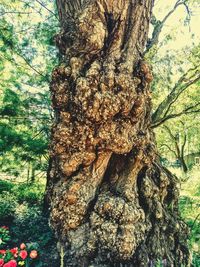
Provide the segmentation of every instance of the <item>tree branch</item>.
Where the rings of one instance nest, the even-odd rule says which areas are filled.
[[[42,6],[42,7],[55,16],[58,21],[58,16],[51,10],[45,6],[46,5],[38,0],[34,0]]]
[[[191,227],[191,231],[192,231],[197,221],[200,216],[200,212],[196,217]]]
[[[176,10],[179,6],[183,5],[187,8],[186,9],[188,13],[189,9],[186,2],[188,1],[186,0],[178,0],[175,4],[172,10],[170,10],[167,14],[162,20],[163,21],[156,21],[156,25],[154,27],[153,34],[152,32],[152,37],[148,42],[147,47],[145,53],[147,53],[152,47],[158,43],[160,34],[164,25],[167,20]]]
[[[196,71],[196,72],[193,76],[192,78],[195,78],[191,80],[186,83],[182,87],[181,86],[179,91],[176,95],[173,100],[172,99],[170,104],[169,102],[169,105],[164,115],[164,117],[167,115],[170,110],[171,106],[176,102],[179,97],[185,90],[189,88],[189,86],[193,84],[199,80],[200,78],[200,76],[199,71]],[[195,76],[197,72],[198,76],[196,78]]]
[[[13,53],[14,52],[26,62],[26,65],[38,74],[45,79],[45,81],[49,82],[49,81],[48,77],[44,75],[33,66],[31,65],[25,57],[16,51],[12,49]],[[0,55],[0,57],[1,57],[17,65],[18,66],[20,66],[12,56],[12,58],[8,58],[4,56]]]
[[[187,137],[188,136],[184,135],[184,141],[181,147],[181,153],[182,159],[184,156],[184,150],[186,143]]]
[[[23,118],[23,116],[13,117],[5,115],[5,116],[0,115],[0,119],[13,120],[25,121],[24,120],[36,121],[40,120],[44,122],[51,122],[50,118],[46,116],[35,117],[33,118],[28,117],[24,116]]]
[[[173,140],[175,145],[177,158],[180,158],[181,155],[179,145],[177,141],[177,140],[176,136],[173,135],[171,130],[170,129],[170,128],[165,125],[163,127],[166,129],[170,136]]]
[[[15,53],[25,61],[28,66],[38,74],[44,78],[47,82],[50,82],[47,76],[44,75],[39,71],[32,65],[31,65],[27,59],[21,54],[15,51]]]
[[[171,91],[164,100],[160,103],[155,111],[152,116],[153,125],[154,124],[156,124],[162,120],[164,120],[167,116],[173,104],[177,101],[181,94],[193,84],[197,82],[200,78],[199,66],[194,66],[196,67],[192,68],[189,70],[180,78]]]
[[[4,12],[0,12],[0,15],[3,16],[7,14],[20,14],[18,15],[24,14],[28,15],[34,13],[32,12],[27,12],[13,11],[6,11]]]
[[[175,151],[171,149],[169,145],[165,144],[162,144],[161,147],[164,146],[166,146],[169,150],[170,151],[174,154],[176,158],[178,157]]]
[[[186,144],[187,138],[187,136],[185,132],[184,134],[184,138],[183,143],[181,147],[181,151],[182,159],[184,156],[184,149]]]
[[[200,102],[196,104],[187,108],[182,111],[178,113],[171,114],[152,124],[152,128],[155,128],[159,126],[170,119],[176,118],[181,116],[184,115],[195,113],[199,113],[200,111],[200,109],[194,110],[193,109],[199,106],[200,106]]]

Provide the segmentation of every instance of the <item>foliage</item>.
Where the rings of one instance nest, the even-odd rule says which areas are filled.
[[[48,217],[41,211],[41,207],[35,206],[29,206],[25,204],[22,204],[18,206],[15,214],[15,218],[10,228],[11,230],[12,241],[12,245],[19,243],[26,239],[27,244],[37,246],[37,248],[40,252],[40,256],[42,264],[42,266],[46,267],[51,266],[50,264],[52,261],[52,267],[54,266],[56,267],[58,263],[58,255],[56,249],[55,241],[51,230],[48,224]]]
[[[2,181],[0,180],[1,191],[0,198],[0,221],[4,221],[5,222],[14,219],[20,209],[20,207],[26,207],[36,205],[41,205],[43,200],[44,190],[44,185],[40,184],[23,184],[25,183],[13,185],[11,182],[6,181]],[[24,213],[21,210],[22,214]]]
[[[1,222],[6,221],[12,220],[14,218],[14,214],[15,210],[17,204],[15,196],[8,192],[2,192],[4,193],[0,194],[0,218]]]
[[[153,122],[153,126],[155,127],[156,135],[159,151],[164,159],[170,162],[175,157],[175,143],[170,137],[168,132],[164,128],[165,125],[171,129],[172,133],[180,136],[180,144],[185,133],[186,135],[185,155],[200,151],[199,130],[200,98],[199,92],[200,80],[200,67],[199,55],[200,51],[199,36],[196,30],[194,21],[195,19],[194,13],[199,5],[199,1],[173,1],[180,4],[180,6],[175,9],[169,4],[163,2],[156,5],[152,22],[153,29],[163,22],[166,14],[171,14],[167,19],[169,26],[162,29],[163,31],[159,38],[159,42],[146,54],[146,58],[151,62],[154,79],[152,84],[153,104],[154,112],[152,116]],[[174,15],[179,12],[180,17],[180,21],[174,21]],[[182,6],[182,12],[181,10],[181,2],[187,4]],[[190,14],[190,22],[186,19]],[[180,123],[184,121],[184,126]]]
[[[1,16],[0,21],[0,55],[1,59],[0,68],[0,83],[1,87],[0,92],[0,149],[1,171],[11,175],[17,176],[26,170],[36,166],[36,170],[45,170],[46,166],[50,120],[51,116],[50,99],[48,90],[49,76],[51,70],[56,63],[56,51],[53,40],[56,30],[58,22],[56,16],[53,11],[54,7],[53,1],[34,2],[14,0],[9,2],[2,0],[0,7]],[[34,20],[30,18],[34,15]]]
[[[11,240],[5,240],[4,236],[1,236],[2,231],[6,233],[7,230],[0,228],[0,238],[4,241],[8,241],[9,247],[16,247],[16,245],[26,241],[27,248],[31,249],[37,249],[40,253],[40,262],[38,262],[36,266],[36,260],[34,266],[53,267],[59,267],[58,255],[56,250],[56,246],[52,231],[51,230],[48,223],[48,215],[42,212],[42,203],[44,192],[44,184],[36,184],[38,183],[30,184],[23,183],[21,184],[14,184],[10,182],[0,180],[1,189],[2,189],[0,196],[0,222],[9,225]],[[30,261],[28,266],[31,266]]]
[[[191,267],[198,267],[200,262],[200,204],[199,206],[200,201],[200,197],[198,196],[199,188],[199,173],[198,169],[193,168],[188,174],[188,180],[183,183],[182,186],[181,196],[180,199],[179,204],[182,216],[183,216],[190,229],[190,236],[189,243],[191,251],[192,263]]]
[[[7,243],[10,239],[10,237],[8,227],[4,226],[1,226],[0,229],[0,248],[1,248],[7,244]]]
[[[2,194],[4,192],[11,192],[11,191],[14,186],[12,182],[3,180],[0,180],[0,194]]]
[[[17,242],[18,241],[23,240],[24,238],[30,243],[34,242],[38,242],[41,246],[45,246],[51,243],[48,242],[51,242],[52,238],[53,237],[48,225],[48,221],[46,217],[42,213],[41,209],[35,206],[31,207],[31,208],[27,206],[22,205],[17,208],[19,209],[18,210],[16,216],[11,229],[12,232],[14,237],[13,241]]]
[[[38,261],[36,266],[40,266],[53,267],[59,267],[58,254],[56,250],[56,246],[52,231],[51,230],[48,223],[48,215],[43,213],[42,208],[42,200],[44,189],[44,185],[27,185],[23,184],[19,185],[14,185],[9,192],[3,191],[0,197],[0,222],[9,225],[11,240],[6,240],[2,234],[8,232],[4,228],[0,228],[0,240],[6,241],[9,247],[16,247],[16,244],[21,244],[25,239],[27,247],[32,250],[33,248],[38,250],[40,255],[40,264]],[[26,193],[21,196],[23,189]],[[28,266],[32,266],[29,261]],[[35,192],[34,198],[32,193]],[[7,260],[11,259],[8,256]]]
[[[22,184],[21,185],[15,186],[14,191],[15,194],[20,205],[21,204],[24,202],[26,202],[30,205],[36,204],[40,204],[42,202],[43,198],[44,190],[44,186],[35,184],[30,184],[26,185]]]

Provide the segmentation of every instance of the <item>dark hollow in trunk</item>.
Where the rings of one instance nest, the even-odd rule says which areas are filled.
[[[55,111],[55,119],[52,129],[51,149],[47,190],[47,200],[50,206],[50,222],[59,241],[60,246],[64,251],[64,266],[99,266],[152,266],[158,261],[163,262],[164,266],[174,266],[187,265],[189,256],[186,239],[188,234],[187,227],[180,218],[178,210],[178,197],[177,180],[171,173],[160,165],[151,126],[151,98],[149,86],[152,76],[147,63],[143,60],[142,56],[146,43],[153,1],[123,0],[57,0],[57,3],[62,29],[56,38],[57,45],[62,55],[62,61],[52,74],[51,90],[53,107]]]

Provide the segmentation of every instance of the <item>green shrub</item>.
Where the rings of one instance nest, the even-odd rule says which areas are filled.
[[[49,226],[48,221],[48,217],[43,214],[40,207],[32,206],[26,204],[22,204],[17,207],[16,214],[15,218],[10,228],[12,239],[12,246],[15,246],[15,244],[19,244],[23,242],[30,245],[33,244],[40,252],[40,258],[42,261],[42,267],[59,267],[59,256],[56,247],[56,242],[53,235],[52,231]]]
[[[7,244],[10,239],[9,231],[7,227],[5,226],[1,226],[0,229],[0,242],[1,240],[0,245],[0,249],[1,249]]]
[[[2,194],[4,192],[11,192],[11,191],[14,186],[11,182],[3,180],[0,180],[0,194]]]
[[[3,222],[8,220],[12,220],[14,217],[14,215],[17,204],[15,196],[8,192],[4,192],[0,194],[0,221]]]
[[[14,191],[17,197],[17,199],[20,204],[24,202],[26,202],[31,205],[37,204],[41,204],[43,197],[44,193],[44,189],[43,186],[34,185],[21,184],[23,185],[17,185],[19,186],[15,187]]]
[[[191,267],[199,267],[200,265],[200,255],[197,253],[193,252],[192,258],[192,262]]]
[[[196,196],[200,196],[200,186],[198,185],[197,189],[194,195]]]

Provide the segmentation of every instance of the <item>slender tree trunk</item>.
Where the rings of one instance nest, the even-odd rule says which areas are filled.
[[[47,200],[50,206],[50,221],[65,255],[64,260],[64,266],[136,266],[152,266],[158,261],[163,261],[164,266],[186,266],[188,261],[187,236],[187,227],[180,219],[177,206],[178,194],[176,178],[167,170],[160,165],[156,151],[150,118],[151,108],[151,99],[149,85],[152,79],[150,69],[142,57],[147,38],[153,0],[140,1],[136,0],[57,0],[57,3],[62,29],[56,38],[57,44],[63,56],[63,60],[53,72],[51,86],[53,107],[55,111],[55,120],[52,128],[51,157],[49,168],[47,191]]]
[[[31,168],[31,180],[30,178],[32,184],[33,183],[35,182],[35,165],[33,161]]]
[[[170,128],[165,125],[164,126],[165,130],[166,129],[174,143],[175,149],[176,150],[172,150],[167,144],[168,149],[172,152],[173,152],[176,158],[179,162],[181,166],[181,168],[186,174],[188,170],[188,168],[184,158],[184,152],[187,139],[187,136],[185,132],[184,135],[183,142],[184,143],[180,144],[180,140],[179,137],[177,138],[177,134],[174,135],[170,129]],[[179,133],[178,135],[179,136]]]
[[[184,173],[187,173],[188,169],[188,168],[184,159],[184,156],[181,156],[179,159],[179,161],[181,165],[181,167]]]
[[[181,152],[181,160],[182,168],[185,174],[186,172],[187,174],[188,168],[185,161],[184,156],[184,152],[186,144],[187,138],[186,131],[184,134],[184,140],[180,150]]]
[[[30,162],[28,162],[27,171],[27,183],[29,183],[30,175]]]

